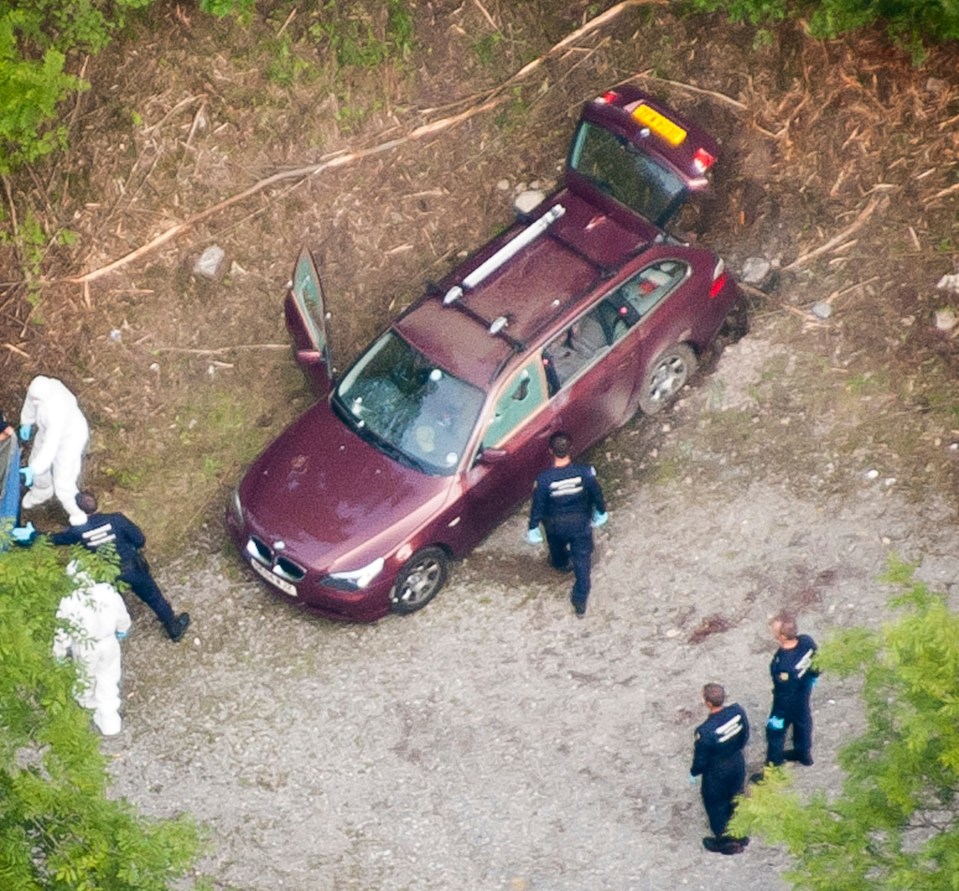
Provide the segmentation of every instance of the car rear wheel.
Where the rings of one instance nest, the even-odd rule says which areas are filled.
[[[448,575],[449,559],[446,553],[439,547],[427,547],[414,554],[403,567],[398,575],[390,596],[390,604],[393,611],[400,614],[409,614],[422,608],[436,596],[444,585]]]
[[[684,344],[677,344],[660,354],[651,364],[645,375],[639,402],[641,410],[648,415],[656,414],[672,401],[696,370],[698,362],[692,348]]]

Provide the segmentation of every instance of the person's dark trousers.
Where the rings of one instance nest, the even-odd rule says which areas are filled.
[[[745,780],[745,763],[740,757],[727,765],[712,768],[703,776],[701,793],[711,830],[717,839],[724,837],[734,809],[734,797],[742,792]]]
[[[767,749],[766,763],[776,766],[782,765],[785,761],[785,743],[787,734],[792,727],[793,750],[797,760],[811,762],[812,756],[811,752],[813,723],[809,702],[807,701],[800,705],[794,714],[785,717],[783,730],[772,729],[767,723],[766,731]]]
[[[149,572],[135,567],[128,567],[119,576],[120,580],[127,583],[136,595],[148,606],[152,609],[168,631],[173,627],[175,616],[171,606],[165,598]]]
[[[554,568],[565,570],[571,563],[575,576],[571,599],[574,608],[581,612],[585,609],[591,586],[590,576],[591,570],[591,556],[594,546],[591,528],[587,524],[584,529],[580,524],[570,529],[559,527],[547,528],[547,542],[550,553],[550,561]]]

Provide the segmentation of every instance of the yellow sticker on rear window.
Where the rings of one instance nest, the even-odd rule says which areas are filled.
[[[678,146],[686,139],[687,131],[652,108],[647,105],[640,105],[632,113],[632,117],[639,123],[658,135],[673,146]]]

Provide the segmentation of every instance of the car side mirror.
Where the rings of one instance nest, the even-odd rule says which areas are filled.
[[[483,464],[494,465],[501,462],[507,458],[508,453],[505,449],[501,449],[484,447],[481,451],[478,457],[478,462]]]

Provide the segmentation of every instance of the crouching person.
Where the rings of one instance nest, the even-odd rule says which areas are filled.
[[[121,653],[119,640],[126,636],[131,625],[131,620],[123,600],[116,588],[107,583],[95,581],[72,560],[67,569],[75,585],[74,590],[61,600],[57,613],[61,626],[56,632],[53,648],[53,656],[60,661],[71,655],[77,666],[78,681],[73,696],[81,707],[93,710],[93,722],[105,736],[117,735],[121,729],[120,707]]]

